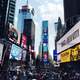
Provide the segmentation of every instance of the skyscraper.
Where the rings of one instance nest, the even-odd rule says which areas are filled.
[[[32,9],[28,6],[30,5],[24,5],[24,7],[23,5],[21,9],[19,9],[18,20],[18,26],[17,24],[18,28],[18,31],[21,33],[23,33],[24,25],[24,20],[27,19],[33,19],[34,11],[34,9]]]
[[[29,46],[33,46],[34,48],[35,38],[35,25],[33,19],[34,14],[34,10],[32,7],[31,9],[29,5],[25,5],[23,6],[22,7],[19,11],[18,20],[18,31],[20,32],[21,36],[21,41],[20,42],[22,43],[19,43],[23,46],[28,48],[29,50]]]
[[[67,32],[71,27],[72,29],[72,25],[73,27],[80,19],[80,6],[79,2],[80,4],[80,0],[64,0],[64,16],[66,24],[67,30],[66,28]]]
[[[42,54],[43,60],[45,63],[48,59],[48,21],[46,20],[47,21],[43,21],[42,24]]]
[[[7,29],[7,24],[10,23],[14,24],[14,20],[15,8],[16,0],[0,0],[0,37],[4,36],[3,35],[2,33],[5,33],[6,27]]]

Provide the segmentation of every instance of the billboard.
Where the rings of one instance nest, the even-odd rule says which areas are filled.
[[[43,43],[48,43],[48,35],[43,34],[42,39],[43,39]]]
[[[46,20],[42,22],[43,29],[44,28],[48,28],[48,21]]]
[[[49,44],[48,43],[48,39],[43,39],[43,43]]]
[[[25,49],[26,47],[27,39],[26,35],[22,35],[22,45]]]
[[[60,57],[61,63],[66,62],[68,62],[80,60],[80,44],[76,44],[78,45],[71,47],[73,48],[68,49],[65,51],[60,53]]]
[[[43,46],[43,52],[48,52],[48,46]]]
[[[80,43],[80,21],[75,25],[62,37],[57,43],[57,49],[58,53],[59,53],[77,44]]]
[[[4,45],[0,43],[0,64],[2,59],[3,49]]]
[[[9,40],[10,40],[14,42],[14,41],[17,42],[18,40],[18,33],[16,29],[11,26],[14,26],[12,25],[9,26],[13,28],[10,28],[9,31],[8,36]]]
[[[74,47],[73,48],[72,50],[71,48],[70,59],[71,61],[75,61],[80,60],[80,44],[79,44]]]
[[[47,62],[48,61],[48,57],[47,53],[44,53],[43,58],[44,62]]]
[[[53,50],[53,57],[54,61],[57,61],[57,57],[58,53],[57,55],[57,50]]]
[[[70,49],[69,49],[65,51],[60,54],[61,62],[61,63],[66,62],[70,62]]]
[[[43,33],[47,33],[48,35],[48,28],[44,28],[43,31]]]
[[[15,60],[21,60],[22,54],[22,48],[14,44],[12,44],[10,55],[10,57],[8,58]]]

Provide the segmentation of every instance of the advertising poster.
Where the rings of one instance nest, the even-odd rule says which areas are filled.
[[[66,62],[68,62],[80,60],[80,44],[77,44],[77,45],[65,51],[60,54],[61,62],[61,63]]]
[[[70,60],[71,61],[75,61],[80,60],[80,44],[79,44],[74,47],[73,48],[72,50],[71,48]]]
[[[57,62],[57,57],[58,53],[57,55],[57,50],[53,50],[53,60]]]
[[[48,46],[43,46],[43,52],[48,52]]]
[[[69,49],[61,53],[60,57],[61,59],[61,63],[66,62],[70,62],[70,50],[72,49]]]
[[[45,52],[43,58],[44,56],[44,61],[46,64],[48,57],[47,52],[46,54]]]
[[[10,59],[17,60],[21,60],[22,54],[22,48],[21,48],[18,46],[14,44],[13,43],[10,54]]]
[[[22,46],[26,48],[26,45],[27,39],[25,35],[22,35]]]

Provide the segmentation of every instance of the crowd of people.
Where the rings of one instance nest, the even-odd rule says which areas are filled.
[[[80,80],[80,72],[79,68],[75,67],[71,67],[65,66],[67,67],[64,66],[60,68],[61,67],[53,67],[53,65],[49,64],[49,66],[45,68],[44,67],[44,66],[39,67],[41,66],[39,66],[34,68],[34,70],[33,70],[30,68],[27,69],[26,67],[19,67],[14,70],[10,70],[10,68],[6,70],[0,72],[0,80],[35,80],[33,79],[38,80]]]

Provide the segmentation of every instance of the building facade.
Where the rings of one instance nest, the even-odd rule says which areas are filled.
[[[3,37],[1,36],[5,35],[5,31],[8,26],[6,25],[9,23],[10,23],[14,24],[14,20],[15,10],[16,0],[0,0],[0,37]],[[4,34],[2,34],[3,32]]]
[[[31,64],[30,65],[32,64],[34,59],[35,59],[34,56],[35,58],[35,53],[34,49],[35,43],[35,25],[33,17],[34,17],[34,10],[35,9],[31,8],[30,7],[28,4],[23,6],[21,7],[23,8],[19,9],[18,19],[18,23],[17,27],[18,25],[17,29],[18,27],[18,31],[20,34],[20,43],[19,44],[23,47],[27,49],[27,54],[26,59],[27,65]]]
[[[79,57],[80,53],[80,26],[79,28],[80,24],[80,21],[68,31],[57,43],[57,52],[59,53],[60,59],[60,63],[64,63],[69,62],[76,61],[80,60],[80,55]]]
[[[64,0],[64,16],[66,24],[66,32],[70,30],[68,29],[71,29],[80,19],[80,4],[79,6],[80,0],[72,0],[74,1],[70,0]]]
[[[30,5],[26,5],[22,6],[23,7],[19,10],[18,21],[18,27],[17,27],[19,32],[21,36],[20,37],[21,41],[20,39],[20,44],[25,47],[27,47],[28,47],[29,50],[29,45],[31,46],[31,44],[34,45],[35,41],[34,43],[35,39],[35,25],[33,19],[34,14],[34,10],[32,7],[32,9],[28,6]],[[28,46],[26,46],[26,45],[27,45]]]

